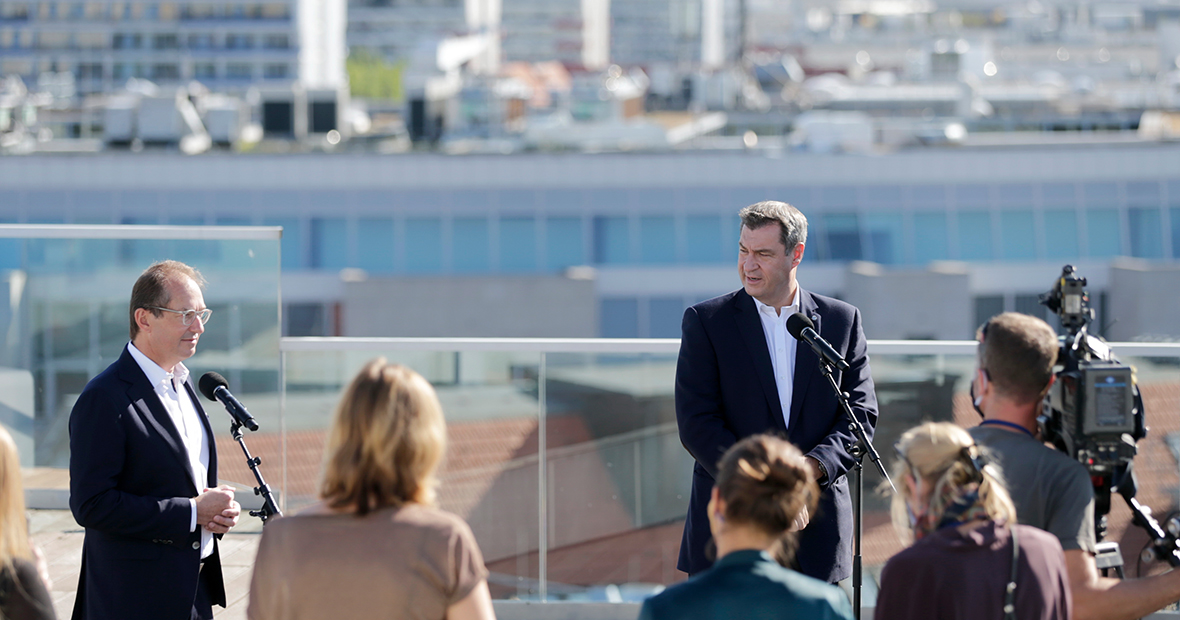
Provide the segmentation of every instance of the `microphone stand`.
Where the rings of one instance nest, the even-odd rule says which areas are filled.
[[[230,429],[234,440],[238,442],[246,458],[247,464],[253,473],[259,486],[254,487],[254,493],[263,497],[263,505],[261,509],[248,511],[251,516],[260,518],[264,524],[273,516],[283,516],[273,498],[270,487],[265,481],[258,467],[261,462],[260,458],[251,455],[245,443],[242,431],[242,424],[235,418]]]
[[[849,405],[849,394],[843,391],[832,376],[833,368],[821,354],[820,358],[820,369],[837,396],[841,408],[849,419],[849,429],[856,438],[856,442],[845,446],[855,461],[851,471],[854,475],[853,495],[854,511],[853,581],[852,585],[854,619],[861,620],[861,593],[863,576],[862,569],[861,543],[863,535],[863,480],[862,461],[867,454],[884,478],[896,492],[890,477],[881,463],[879,455],[867,435],[864,426],[858,419]]]

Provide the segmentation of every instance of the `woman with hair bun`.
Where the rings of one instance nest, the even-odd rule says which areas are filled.
[[[893,478],[901,482],[902,491],[893,496],[892,511],[895,528],[903,539],[913,539],[915,544],[892,557],[882,571],[875,620],[929,619],[952,620],[1069,620],[1072,602],[1063,553],[1057,538],[1036,528],[1016,524],[1016,512],[995,465],[989,463],[968,432],[951,423],[926,423],[904,433],[896,445],[898,455]]]
[[[344,619],[494,620],[485,567],[473,534],[463,519],[433,507],[437,469],[445,449],[446,429],[440,404],[432,386],[415,371],[379,358],[368,363],[348,386],[336,410],[327,443],[325,471],[320,491],[322,502],[296,515],[269,522],[260,542],[251,584],[247,616],[252,620]]]
[[[793,556],[796,518],[805,510],[813,512],[819,493],[812,471],[801,452],[787,441],[768,435],[754,435],[734,444],[720,460],[718,476],[707,508],[717,559],[711,568],[645,601],[639,620],[694,620],[806,618],[810,620],[851,619],[851,605],[841,589],[784,567]]]

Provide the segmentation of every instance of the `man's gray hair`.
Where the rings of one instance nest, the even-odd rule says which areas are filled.
[[[798,244],[806,242],[807,234],[807,221],[805,216],[796,208],[789,204],[778,201],[763,201],[744,208],[738,213],[742,224],[746,229],[755,230],[772,223],[777,223],[780,228],[780,238],[786,251],[791,252]]]

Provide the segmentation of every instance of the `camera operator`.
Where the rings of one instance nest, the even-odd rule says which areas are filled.
[[[1004,472],[1020,523],[1043,529],[1059,538],[1065,557],[1074,604],[1074,620],[1135,620],[1180,599],[1180,570],[1136,580],[1122,580],[1100,576],[1095,559],[1094,492],[1088,470],[1074,458],[1047,446],[1036,436],[1043,399],[1055,377],[1053,372],[1059,345],[1052,327],[1036,317],[1006,312],[989,320],[979,331],[979,360],[971,388],[974,404],[985,420],[970,432],[978,443],[986,447]]]

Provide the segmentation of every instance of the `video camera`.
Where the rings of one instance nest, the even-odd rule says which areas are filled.
[[[1086,326],[1095,318],[1086,288],[1087,280],[1078,275],[1073,265],[1066,265],[1051,291],[1040,296],[1040,302],[1058,315],[1067,334],[1060,337],[1057,379],[1047,395],[1043,414],[1040,418],[1042,437],[1086,466],[1092,476],[1106,475],[1130,465],[1137,452],[1136,442],[1146,436],[1143,407],[1134,380],[1133,368],[1118,361],[1102,338],[1089,334]]]
[[[1176,545],[1180,530],[1180,520],[1170,519],[1166,532],[1151,515],[1151,509],[1135,501],[1136,487],[1133,466],[1138,441],[1146,436],[1145,412],[1132,367],[1119,362],[1102,337],[1089,334],[1087,328],[1095,316],[1086,287],[1087,280],[1077,274],[1073,265],[1066,265],[1051,290],[1039,297],[1040,302],[1058,315],[1066,334],[1059,337],[1060,346],[1056,379],[1045,398],[1042,415],[1037,418],[1042,438],[1087,467],[1094,485],[1096,532],[1099,541],[1104,535],[1113,491],[1123,496],[1132,511],[1135,524],[1145,529],[1152,538],[1140,556],[1145,560],[1167,560],[1173,566],[1180,566],[1180,548]],[[1113,561],[1112,566],[1121,569],[1121,558]]]

